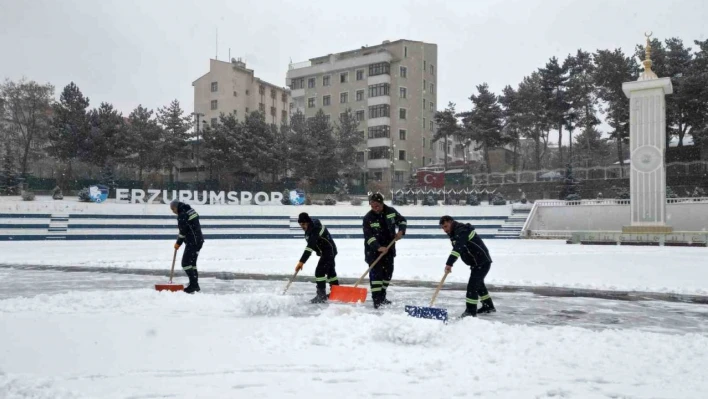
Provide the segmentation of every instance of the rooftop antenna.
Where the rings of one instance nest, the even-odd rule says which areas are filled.
[[[228,55],[229,53],[228,60],[229,62],[231,59],[231,50],[229,47],[229,51]]]
[[[215,59],[218,60],[218,26],[216,29],[216,42],[215,40],[216,48],[216,52]]]

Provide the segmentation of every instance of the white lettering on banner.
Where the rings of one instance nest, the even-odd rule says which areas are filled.
[[[190,191],[184,190],[179,190],[178,195],[179,193],[179,201],[185,203],[189,203],[192,198],[192,194]]]
[[[259,192],[255,194],[255,203],[258,205],[262,205],[268,202],[268,194],[264,192]],[[261,200],[260,199],[261,197],[265,199]]]
[[[172,190],[171,197],[168,190],[163,190],[151,189],[147,190],[147,201],[146,198],[146,191],[141,189],[124,189],[120,188],[116,190],[116,202],[126,201],[130,195],[129,203],[136,204],[146,204],[161,203],[168,204],[173,200],[177,198],[180,202],[203,205],[207,204],[214,205],[222,205],[226,204],[233,205],[250,205],[252,201],[257,205],[280,204],[284,197],[281,192],[258,192],[254,194],[247,191],[231,191],[227,192],[223,191],[206,191]]]
[[[243,191],[239,194],[241,194],[241,205],[249,205],[253,197],[252,193]]]
[[[144,190],[138,189],[132,189],[131,192],[131,203],[135,204],[138,203],[144,204],[145,202],[144,200],[145,194]]]
[[[154,200],[159,196],[160,192],[160,190],[152,189],[148,189],[148,193],[152,195],[147,200],[148,203],[153,203]]]
[[[210,191],[209,198],[209,203],[213,205],[214,204],[225,204],[225,192],[221,192],[217,193],[213,191]]]
[[[203,205],[207,203],[208,198],[207,191],[203,191],[202,194],[202,198],[203,199],[199,200],[199,196],[198,191],[194,191],[194,197],[193,195],[194,203],[196,204]]]
[[[119,202],[127,200],[129,198],[127,198],[129,194],[130,190],[128,189],[116,189],[116,201]]]
[[[227,197],[230,205],[231,204],[239,204],[238,195],[238,193],[236,192],[231,191],[229,193],[228,191]]]
[[[172,198],[168,198],[168,190],[163,190],[162,199],[163,203],[167,204],[171,203],[171,201],[177,198],[177,194],[176,190],[172,190]]]

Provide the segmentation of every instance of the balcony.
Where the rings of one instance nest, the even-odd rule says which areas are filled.
[[[304,97],[305,95],[305,90],[304,88],[302,89],[296,89],[291,91],[291,97],[294,98]]]
[[[382,125],[386,125],[390,126],[391,122],[390,117],[381,117],[377,118],[372,118],[367,121],[367,126],[370,127]]]
[[[390,138],[384,137],[381,138],[371,138],[367,140],[367,147],[384,147],[384,146],[388,147],[392,144]]]
[[[381,74],[383,75],[379,75],[368,77],[367,79],[367,83],[368,85],[372,85],[386,83],[391,83],[391,76],[387,74]]]
[[[390,168],[390,160],[388,159],[371,159],[367,161],[367,168],[370,169],[375,169]]]
[[[367,98],[367,106],[373,106],[382,104],[386,104],[390,105],[391,99],[390,101],[390,96],[386,95],[385,96],[381,96],[371,97]]]
[[[363,56],[340,59],[334,54],[330,56],[329,62],[307,66],[300,68],[295,68],[293,63],[293,68],[287,72],[287,78],[292,79],[321,74],[341,70],[348,70],[366,67],[370,64],[382,62],[389,62],[393,59],[392,54],[387,51],[383,50],[382,51]],[[387,76],[390,82],[390,75],[380,75]]]

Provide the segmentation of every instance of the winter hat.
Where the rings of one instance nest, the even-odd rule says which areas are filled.
[[[177,199],[173,199],[170,203],[170,207],[173,208],[178,208],[180,203],[181,202]]]
[[[369,199],[370,202],[377,202],[382,204],[384,203],[384,199],[382,195],[383,194],[377,193],[373,194],[372,194]]]
[[[298,217],[298,223],[312,223],[312,221],[310,217],[307,213],[303,212],[304,213],[300,213]]]

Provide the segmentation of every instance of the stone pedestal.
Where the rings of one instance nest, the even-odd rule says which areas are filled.
[[[666,186],[664,157],[666,140],[665,103],[665,96],[673,92],[670,78],[654,78],[623,84],[623,91],[630,99],[630,148],[631,154],[630,195],[631,226],[624,226],[623,233],[669,233],[673,230],[666,224]]]

